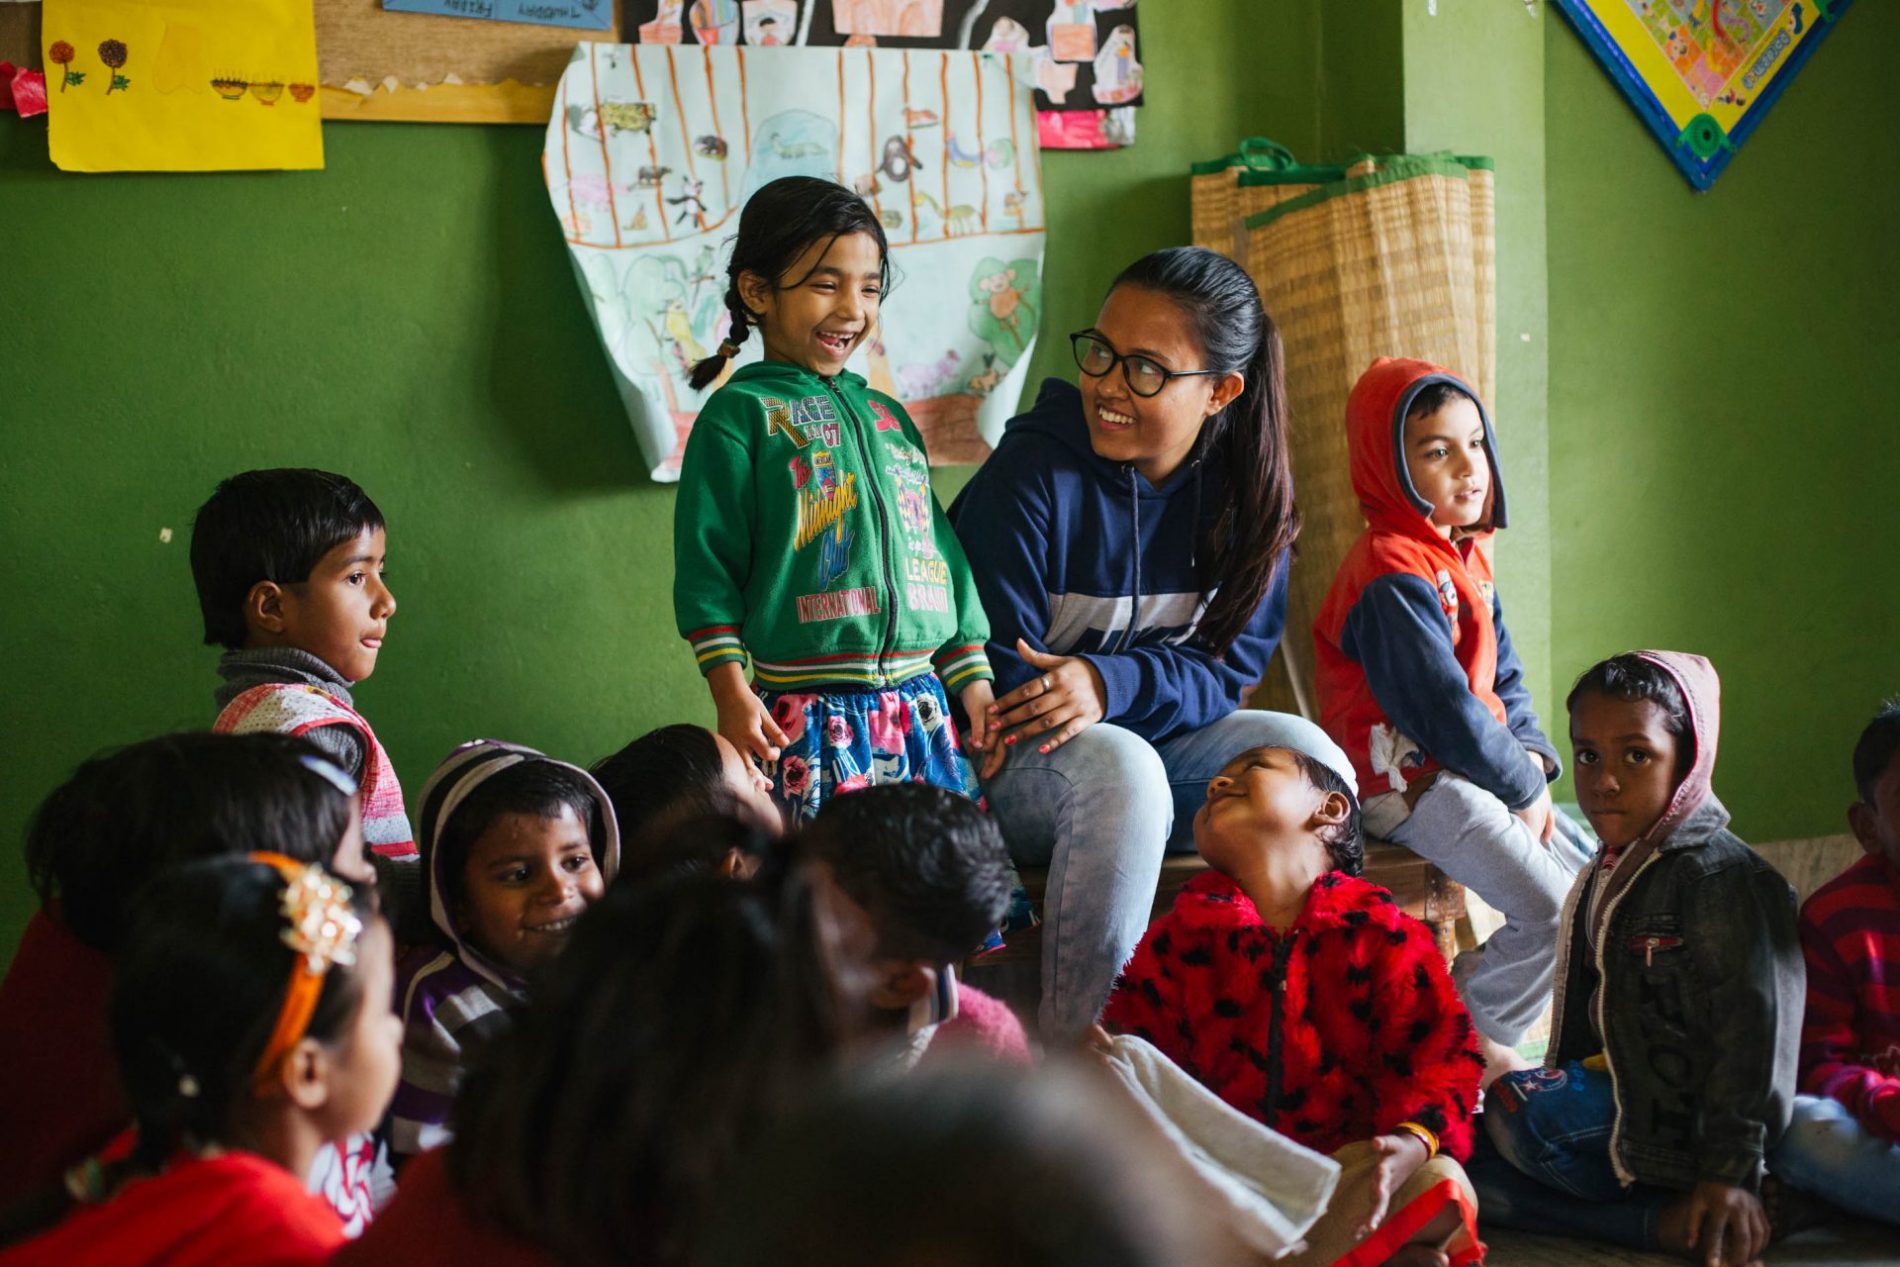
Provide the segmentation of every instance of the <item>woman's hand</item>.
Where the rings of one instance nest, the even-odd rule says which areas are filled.
[[[978,767],[979,778],[986,783],[1002,766],[1006,752],[1005,744],[991,738],[987,724],[994,702],[992,681],[978,678],[959,691],[959,701],[971,729],[962,737],[968,752],[981,758]]]
[[[987,728],[998,748],[1037,738],[1038,752],[1047,754],[1104,718],[1105,690],[1099,671],[1083,658],[1058,656],[1040,652],[1018,638],[1017,652],[1029,664],[1043,672],[995,701]]]
[[[1371,1177],[1369,1203],[1365,1219],[1354,1231],[1355,1242],[1371,1235],[1386,1219],[1392,1199],[1429,1157],[1424,1140],[1406,1130],[1390,1134],[1377,1136],[1371,1142],[1377,1158]]]
[[[777,760],[787,737],[746,681],[739,662],[729,661],[715,667],[707,678],[717,711],[717,731],[741,753],[763,763]]]

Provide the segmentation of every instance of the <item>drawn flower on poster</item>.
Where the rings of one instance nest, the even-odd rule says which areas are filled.
[[[128,49],[122,41],[115,39],[109,39],[99,43],[98,52],[101,62],[113,72],[107,91],[107,95],[116,90],[124,90],[130,87],[130,78],[118,73],[126,64],[128,57]]]
[[[48,60],[61,67],[64,72],[61,79],[60,91],[63,93],[69,85],[76,86],[83,84],[85,72],[71,70],[70,66],[76,55],[74,47],[68,42],[61,40],[52,44],[47,53]]]

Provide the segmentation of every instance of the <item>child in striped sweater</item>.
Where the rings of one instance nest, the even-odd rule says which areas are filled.
[[[1791,1124],[1773,1158],[1774,1170],[1789,1182],[1865,1217],[1900,1224],[1900,701],[1889,702],[1864,730],[1852,756],[1857,796],[1847,818],[1866,855],[1812,895],[1800,911],[1799,929],[1807,970],[1807,998],[1800,1053],[1800,1081]]]

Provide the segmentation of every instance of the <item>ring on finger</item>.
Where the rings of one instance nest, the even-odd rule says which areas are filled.
[[[1053,688],[1050,675],[1045,674],[1040,677],[1040,685],[1042,690],[1046,692]]]

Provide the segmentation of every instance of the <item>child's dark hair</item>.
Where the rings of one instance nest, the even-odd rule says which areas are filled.
[[[1216,654],[1224,653],[1253,617],[1291,551],[1300,526],[1288,456],[1287,411],[1281,338],[1249,275],[1232,259],[1200,247],[1174,247],[1155,252],[1126,267],[1111,287],[1134,286],[1167,297],[1185,312],[1209,370],[1244,374],[1244,391],[1204,425],[1198,457],[1203,469],[1218,472],[1227,483],[1218,511],[1203,529],[1196,553],[1204,561],[1202,592],[1218,591],[1199,623],[1196,640]]]
[[[827,245],[846,234],[861,232],[871,235],[878,246],[883,290],[889,286],[889,254],[886,234],[875,212],[858,194],[831,180],[808,176],[786,176],[767,183],[751,196],[742,211],[727,273],[729,283],[724,297],[731,323],[726,341],[716,353],[696,363],[689,380],[694,389],[702,390],[716,379],[757,320],[745,305],[739,287],[740,274],[751,271],[767,279],[775,289],[796,287],[806,278],[785,281],[788,271],[812,244],[824,238]]]
[[[436,857],[426,860],[441,878],[450,910],[457,909],[466,897],[464,872],[471,846],[505,814],[517,814],[542,819],[557,819],[567,807],[587,830],[597,860],[604,843],[593,835],[600,817],[596,797],[581,776],[558,761],[536,758],[517,762],[485,778],[456,805],[441,826],[433,850]]]
[[[137,1154],[145,1168],[158,1168],[182,1145],[227,1142],[233,1115],[251,1093],[253,1075],[277,1021],[299,955],[285,942],[286,918],[281,908],[287,881],[275,865],[234,857],[204,860],[171,869],[144,889],[116,971],[111,1008],[113,1044],[124,1088],[138,1128]],[[324,1043],[346,1035],[361,1001],[358,968],[336,964],[328,968],[304,1036]],[[366,925],[372,917],[371,893],[351,887],[350,905]]]
[[[25,853],[28,874],[44,906],[58,898],[61,922],[81,941],[110,955],[118,952],[131,920],[135,894],[152,877],[173,864],[267,848],[298,860],[330,865],[351,818],[347,781],[308,741],[281,734],[232,735],[189,732],[158,737],[88,759],[40,804],[27,830]]]
[[[1900,753],[1900,697],[1886,702],[1863,730],[1854,748],[1852,766],[1856,790],[1862,802],[1873,805],[1875,786]]]
[[[1297,749],[1287,748],[1295,764],[1313,788],[1322,793],[1337,793],[1345,798],[1348,808],[1347,817],[1339,824],[1326,828],[1319,837],[1327,849],[1333,868],[1348,875],[1359,876],[1363,869],[1363,836],[1361,807],[1351,788],[1339,773],[1325,762]]]
[[[345,476],[314,469],[283,468],[245,472],[224,480],[197,512],[192,529],[190,560],[205,627],[204,642],[238,650],[247,640],[244,604],[252,587],[264,580],[283,585],[305,582],[324,553],[366,531],[386,527],[381,511],[359,486]]]
[[[996,822],[965,797],[926,784],[886,784],[829,799],[794,846],[803,855],[826,862],[844,892],[869,912],[878,930],[880,955],[943,964],[959,960],[973,952],[1004,917],[1010,900],[1011,877],[1006,847]]]
[[[735,851],[742,857],[756,859],[761,866],[781,862],[778,844],[762,827],[735,810],[667,817],[636,836],[625,837],[618,883],[643,884],[662,878],[696,874],[723,874],[722,866]]]
[[[623,838],[630,841],[665,821],[728,811],[731,799],[725,790],[723,765],[713,732],[693,724],[674,724],[653,729],[593,766],[591,772],[612,803]]]
[[[299,954],[284,941],[288,922],[281,908],[287,881],[275,865],[234,856],[184,862],[154,879],[140,894],[115,970],[110,1006],[110,1038],[136,1137],[130,1156],[99,1168],[88,1178],[89,1198],[106,1198],[134,1177],[159,1171],[182,1149],[230,1144],[284,1003]],[[336,963],[327,969],[303,1036],[327,1044],[347,1036],[362,1001],[360,969]],[[55,1224],[70,1210],[77,1195],[63,1185],[39,1192],[9,1208],[0,1220],[0,1245],[11,1245]],[[350,907],[366,927],[374,917],[371,893],[351,887]]]
[[[1436,414],[1447,405],[1461,399],[1478,403],[1471,394],[1452,383],[1437,381],[1428,384],[1417,392],[1407,407],[1406,419],[1428,417]]]
[[[543,978],[516,1030],[496,1040],[471,1069],[455,1110],[455,1135],[446,1158],[452,1181],[466,1203],[565,1263],[590,1264],[698,1261],[691,1249],[731,1158],[800,1097],[844,1041],[843,1010],[833,992],[812,891],[801,873],[749,883],[696,874],[612,889],[583,916],[570,942]]]
[[[1573,712],[1578,698],[1588,692],[1628,702],[1648,700],[1664,713],[1666,731],[1678,740],[1675,774],[1679,780],[1694,764],[1696,740],[1686,701],[1676,680],[1664,667],[1645,657],[1634,653],[1624,653],[1599,662],[1580,676],[1566,698],[1566,709]]]
[[[1112,1080],[1051,1066],[1028,1072],[967,1062],[890,1079],[845,1081],[773,1130],[734,1175],[714,1227],[708,1260],[726,1267],[862,1267],[922,1263],[943,1267],[1152,1267],[1189,1262],[1208,1267],[1208,1225],[1182,1181],[1187,1168],[1162,1166],[1160,1135],[1135,1117],[1132,1100],[1116,1095]]]

